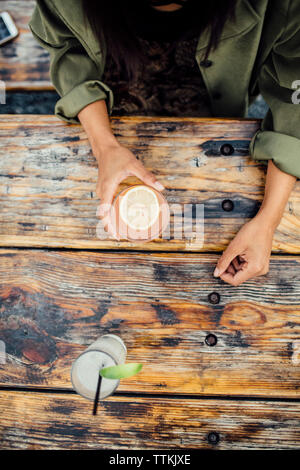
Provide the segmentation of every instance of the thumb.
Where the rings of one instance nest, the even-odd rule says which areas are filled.
[[[101,198],[101,202],[100,205],[97,210],[97,214],[100,218],[105,216],[109,211],[110,210],[113,197],[117,189],[119,182],[117,179],[115,179],[111,181],[110,180],[110,184],[106,183],[102,186]]]
[[[135,175],[142,181],[147,185],[150,186],[159,191],[161,191],[165,189],[163,185],[159,182],[157,180],[154,174],[149,171],[139,162],[137,162],[138,164],[135,169]]]
[[[228,246],[219,259],[217,263],[217,265],[213,274],[216,277],[218,277],[224,273],[232,261],[236,256],[240,255],[241,251],[241,248],[232,244]]]

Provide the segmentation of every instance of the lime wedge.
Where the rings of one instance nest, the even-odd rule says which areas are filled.
[[[138,363],[130,363],[126,364],[123,364],[115,366],[108,367],[101,369],[100,374],[103,377],[109,379],[118,379],[127,378],[137,374],[137,373],[141,371],[142,367],[142,364]]]

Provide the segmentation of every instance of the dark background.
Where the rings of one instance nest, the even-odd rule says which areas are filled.
[[[0,105],[0,114],[53,114],[55,104],[59,97],[57,93],[53,91],[49,91],[47,92],[7,92],[6,97],[6,104]],[[260,95],[257,100],[253,103],[249,109],[248,117],[257,118],[263,118],[267,110],[267,106]]]

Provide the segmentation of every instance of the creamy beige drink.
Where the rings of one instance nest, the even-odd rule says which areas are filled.
[[[118,237],[134,241],[149,241],[153,239],[158,238],[168,225],[170,218],[170,214],[169,207],[167,202],[161,193],[148,186],[142,185],[136,185],[128,188],[117,195],[112,206],[112,222]]]
[[[121,338],[112,334],[107,334],[99,338],[86,349],[73,363],[71,371],[71,379],[73,386],[77,393],[90,400],[94,400],[100,371],[103,368],[123,364],[126,358],[127,350],[125,345]],[[102,378],[100,393],[99,399],[103,399],[109,396],[115,391],[119,384],[119,380],[115,380]]]

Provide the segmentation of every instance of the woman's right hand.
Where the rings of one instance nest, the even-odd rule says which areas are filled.
[[[149,172],[130,150],[118,143],[102,148],[100,153],[97,157],[99,167],[98,174],[98,180],[96,189],[96,193],[101,200],[100,205],[98,209],[97,214],[102,220],[105,230],[116,236],[113,230],[110,218],[110,211],[113,198],[120,182],[129,176],[135,176],[147,185],[152,187],[159,191],[163,191],[164,187],[151,172]]]
[[[144,183],[160,191],[164,189],[163,185],[157,181],[155,176],[151,172],[147,171],[139,160],[138,160],[131,151],[124,147],[118,142],[111,129],[106,103],[103,98],[84,107],[78,114],[78,118],[82,124],[87,134],[94,154],[98,162],[99,169],[96,193],[102,201],[97,211],[97,215],[101,218],[105,229],[115,236],[110,219],[110,212],[112,200],[120,182],[129,176],[136,176]]]

